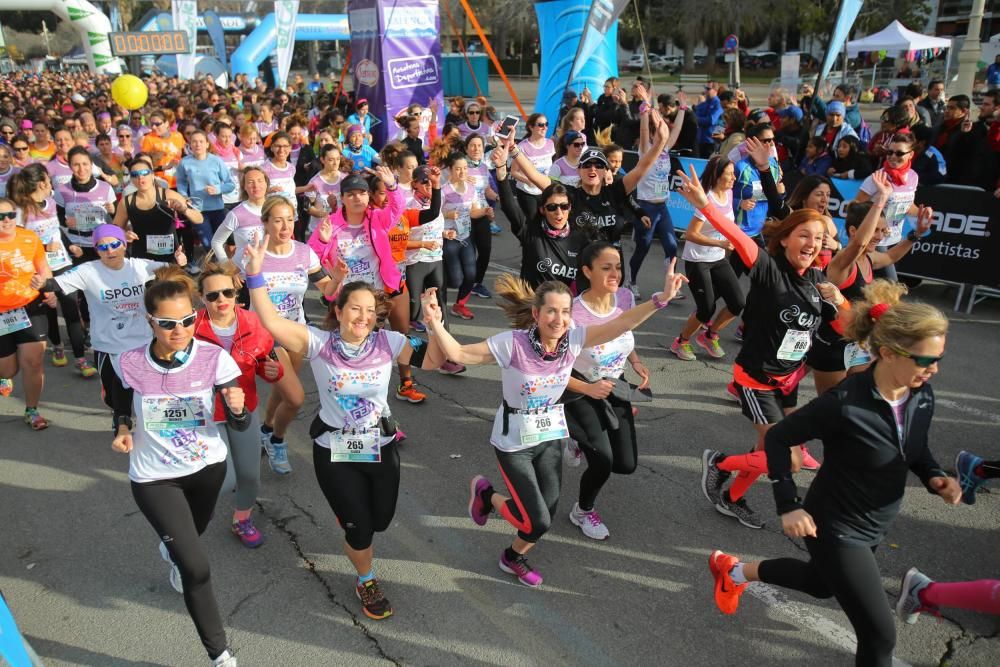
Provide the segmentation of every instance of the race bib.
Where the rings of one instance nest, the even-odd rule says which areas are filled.
[[[47,261],[51,270],[56,271],[71,266],[72,262],[67,252],[60,244],[60,249],[52,252],[46,251],[46,255]]]
[[[811,335],[810,331],[789,330],[788,329],[777,352],[777,359],[784,361],[790,361],[797,362],[802,360],[805,356],[811,345]]]
[[[76,208],[73,214],[76,221],[76,232],[91,232],[99,225],[105,222],[106,218],[106,213],[104,209],[94,205],[87,205]]]
[[[31,323],[26,311],[23,307],[0,313],[0,336],[4,336],[30,327]]]
[[[539,410],[517,415],[521,419],[520,428],[520,437],[522,445],[536,445],[545,442],[569,437],[563,405],[557,404]]]
[[[200,399],[193,397],[180,398],[172,397],[143,397],[141,406],[145,429],[157,431],[171,431],[181,429],[192,429],[206,426],[206,417],[203,403]]]
[[[372,463],[377,463],[381,461],[380,443],[380,433],[377,428],[358,432],[350,432],[336,431],[329,433],[328,443],[331,451],[331,462]]]
[[[868,351],[862,347],[858,342],[851,342],[846,347],[844,353],[844,364],[847,369],[858,366],[862,366],[870,363],[872,359]]]
[[[147,253],[155,255],[169,255],[174,253],[174,237],[171,233],[167,235],[150,235],[146,237],[146,249]]]
[[[459,239],[467,238],[471,232],[471,215],[469,211],[464,210],[460,210],[457,217],[454,222]]]
[[[766,200],[766,196],[764,193],[762,185],[760,182],[752,182],[752,199],[755,201],[761,201]]]

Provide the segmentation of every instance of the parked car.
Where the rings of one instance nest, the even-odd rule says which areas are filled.
[[[641,53],[634,53],[629,59],[626,66],[629,71],[642,71],[645,67],[645,56]]]

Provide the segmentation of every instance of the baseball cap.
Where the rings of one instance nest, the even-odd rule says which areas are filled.
[[[361,175],[348,175],[342,182],[340,188],[341,192],[343,193],[360,190],[369,191],[369,186],[366,180]]]
[[[747,119],[755,123],[770,122],[770,117],[765,110],[758,108],[750,111]]]
[[[846,112],[846,108],[843,102],[836,100],[828,103],[826,107],[826,111],[827,115],[833,114],[837,114],[843,116]]]
[[[567,146],[571,143],[578,138],[583,136],[580,132],[570,130],[563,134],[561,140],[564,146]]]
[[[796,121],[801,121],[803,117],[803,112],[801,108],[794,105],[790,105],[779,111],[779,116],[783,118],[791,118]]]
[[[357,101],[355,106],[358,107],[369,104],[367,98],[359,98]]]
[[[348,129],[348,136],[355,133],[364,134],[364,129],[362,125],[357,124],[351,125]]]
[[[414,169],[412,176],[412,181],[418,183],[429,182],[430,168],[425,165],[420,165]]]
[[[577,98],[578,97],[576,92],[572,90],[565,90],[562,97],[563,101],[569,101]]]
[[[34,128],[33,127],[33,123],[31,120],[25,119],[21,121],[20,126],[22,130],[26,130]]]
[[[76,93],[71,96],[71,100],[77,104],[82,104],[86,101],[83,95],[79,93]]]
[[[582,153],[579,162],[580,167],[590,161],[596,161],[607,167],[609,163],[606,157],[601,149],[594,147],[588,147]]]

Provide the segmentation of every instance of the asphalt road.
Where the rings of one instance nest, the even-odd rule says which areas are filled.
[[[249,552],[227,531],[231,499],[220,500],[217,518],[203,538],[213,566],[213,581],[232,647],[243,665],[589,665],[853,665],[851,626],[835,604],[756,584],[744,597],[737,615],[724,618],[714,606],[706,557],[716,547],[750,558],[803,556],[802,546],[781,535],[767,484],[751,488],[748,501],[770,520],[764,530],[752,531],[715,512],[699,492],[701,450],[708,447],[740,452],[752,445],[752,429],[725,393],[730,361],[679,362],[664,348],[690,310],[690,301],[657,314],[637,335],[638,350],[653,373],[654,403],[643,405],[637,418],[641,465],[632,477],[613,476],[597,503],[612,536],[606,543],[588,540],[567,519],[582,468],[566,468],[559,517],[531,557],[546,579],[541,590],[527,589],[497,569],[497,558],[513,532],[500,518],[479,529],[465,515],[467,481],[476,472],[498,478],[488,435],[500,394],[497,367],[473,368],[458,378],[419,372],[418,379],[430,396],[424,405],[392,404],[409,437],[401,446],[404,470],[395,521],[375,542],[377,572],[396,611],[391,619],[374,623],[361,614],[338,526],[314,479],[307,427],[317,405],[312,376],[306,371],[307,405],[290,434],[293,474],[278,478],[264,465],[262,492],[255,517],[268,543]],[[208,662],[180,598],[170,587],[154,534],[130,497],[126,457],[110,451],[109,420],[99,400],[97,381],[79,379],[70,368],[48,368],[42,411],[54,424],[36,435],[21,422],[20,388],[0,403],[0,585],[28,640],[49,665],[200,665]],[[975,506],[947,507],[911,477],[901,515],[878,554],[888,601],[894,604],[901,577],[912,564],[943,581],[1000,576],[1000,495],[983,492]],[[988,302],[953,320],[946,359],[934,384],[938,401],[932,441],[937,457],[948,466],[962,447],[1000,459],[1000,395],[996,384],[1000,303]],[[897,658],[912,665],[1000,665],[1000,619],[948,610],[940,620],[925,615],[916,626],[899,627]],[[506,326],[493,302],[474,298],[475,320],[455,325],[461,339],[483,338]],[[497,268],[519,265],[519,250],[508,232],[496,239],[493,260]],[[640,281],[644,295],[654,290],[662,258],[653,250]],[[938,285],[917,288],[915,296],[949,308],[953,295]],[[731,358],[738,344],[723,336]],[[803,394],[813,396],[808,379]]]

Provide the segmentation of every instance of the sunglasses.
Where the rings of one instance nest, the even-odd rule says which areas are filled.
[[[126,134],[120,134],[116,136],[120,139],[126,139],[131,138],[132,135]]]
[[[153,127],[157,127],[160,126],[164,124],[162,121],[154,121],[149,124]]]
[[[4,211],[0,213],[0,220],[15,220],[17,216],[16,211]]]
[[[585,169],[594,168],[598,170],[602,170],[606,169],[606,165],[597,161],[589,161],[580,165],[580,168]]]
[[[116,250],[122,247],[125,244],[120,240],[116,239],[108,243],[102,244],[96,244],[96,249],[100,251],[105,252],[111,250]]]
[[[901,356],[912,359],[914,361],[915,365],[921,368],[927,368],[936,363],[940,362],[943,358],[943,356],[916,355],[907,351],[893,347],[892,346],[891,349]]]
[[[576,148],[582,148],[586,146],[586,142],[574,142],[570,145]]]
[[[132,178],[137,178],[147,176],[153,172],[149,169],[139,169],[141,170],[130,171],[129,175]]]
[[[549,124],[546,122],[542,123],[535,123],[535,127],[543,128],[548,127]]]
[[[179,320],[166,318],[161,318],[149,317],[150,321],[158,327],[164,330],[169,331],[175,329],[177,325],[186,328],[193,326],[196,320],[197,314],[193,313]]]
[[[467,112],[467,115],[480,115],[481,113],[480,111],[472,110]]]
[[[773,144],[775,140],[773,139],[775,138],[761,138],[758,140],[762,143],[767,144]]]
[[[901,158],[911,153],[913,151],[897,151],[887,150],[886,153],[887,156],[893,156]]]
[[[218,300],[221,296],[227,299],[234,299],[237,294],[237,290],[233,288],[229,288],[221,290],[208,292],[204,294],[204,298],[207,302],[211,302],[213,303]]]
[[[563,203],[549,203],[544,205],[544,209],[549,212],[555,212],[558,210],[569,211],[571,207],[571,204],[567,202]]]
[[[26,146],[16,146],[12,148],[14,149],[13,150],[17,152],[28,151],[28,147]]]

